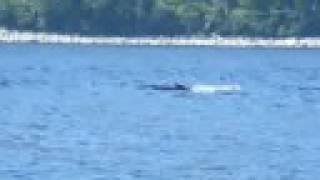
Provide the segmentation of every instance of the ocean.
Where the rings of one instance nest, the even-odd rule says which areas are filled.
[[[59,179],[76,180],[243,180],[310,180],[317,179],[320,173],[320,51],[315,49],[234,49],[205,47],[141,46],[107,46],[15,44],[1,44],[0,49],[0,180],[55,180]],[[161,91],[139,88],[145,85],[157,85],[182,83],[188,86],[207,84],[218,85],[232,84],[242,86],[240,91],[228,92],[198,93],[187,91]]]

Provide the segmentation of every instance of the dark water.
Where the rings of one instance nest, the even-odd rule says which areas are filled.
[[[180,47],[117,47],[46,45],[0,45],[0,180],[44,180],[66,179],[71,180],[129,180],[133,179],[154,180],[312,180],[318,179],[320,171],[320,50],[292,50],[224,49]],[[177,81],[187,84],[240,84],[242,88],[240,92],[229,94],[197,94],[185,92],[168,92],[141,90],[137,87],[142,84],[172,83]]]

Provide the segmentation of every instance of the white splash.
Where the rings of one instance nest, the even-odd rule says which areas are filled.
[[[192,85],[191,87],[191,91],[195,93],[208,93],[225,92],[233,92],[242,90],[240,85],[208,85],[200,84],[198,85]]]

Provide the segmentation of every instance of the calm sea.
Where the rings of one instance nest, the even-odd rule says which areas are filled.
[[[217,49],[209,47],[134,47],[51,45],[0,45],[0,180],[155,180],[316,180],[320,173],[320,50],[236,49]],[[232,93],[215,93],[201,94],[186,92],[155,91],[138,88],[142,85],[176,83],[189,85],[202,84],[241,84],[241,91]]]

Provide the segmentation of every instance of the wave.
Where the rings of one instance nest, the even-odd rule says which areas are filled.
[[[197,93],[208,93],[225,92],[234,92],[242,90],[240,85],[212,85],[198,84],[196,85],[192,85],[190,89],[192,92]]]

